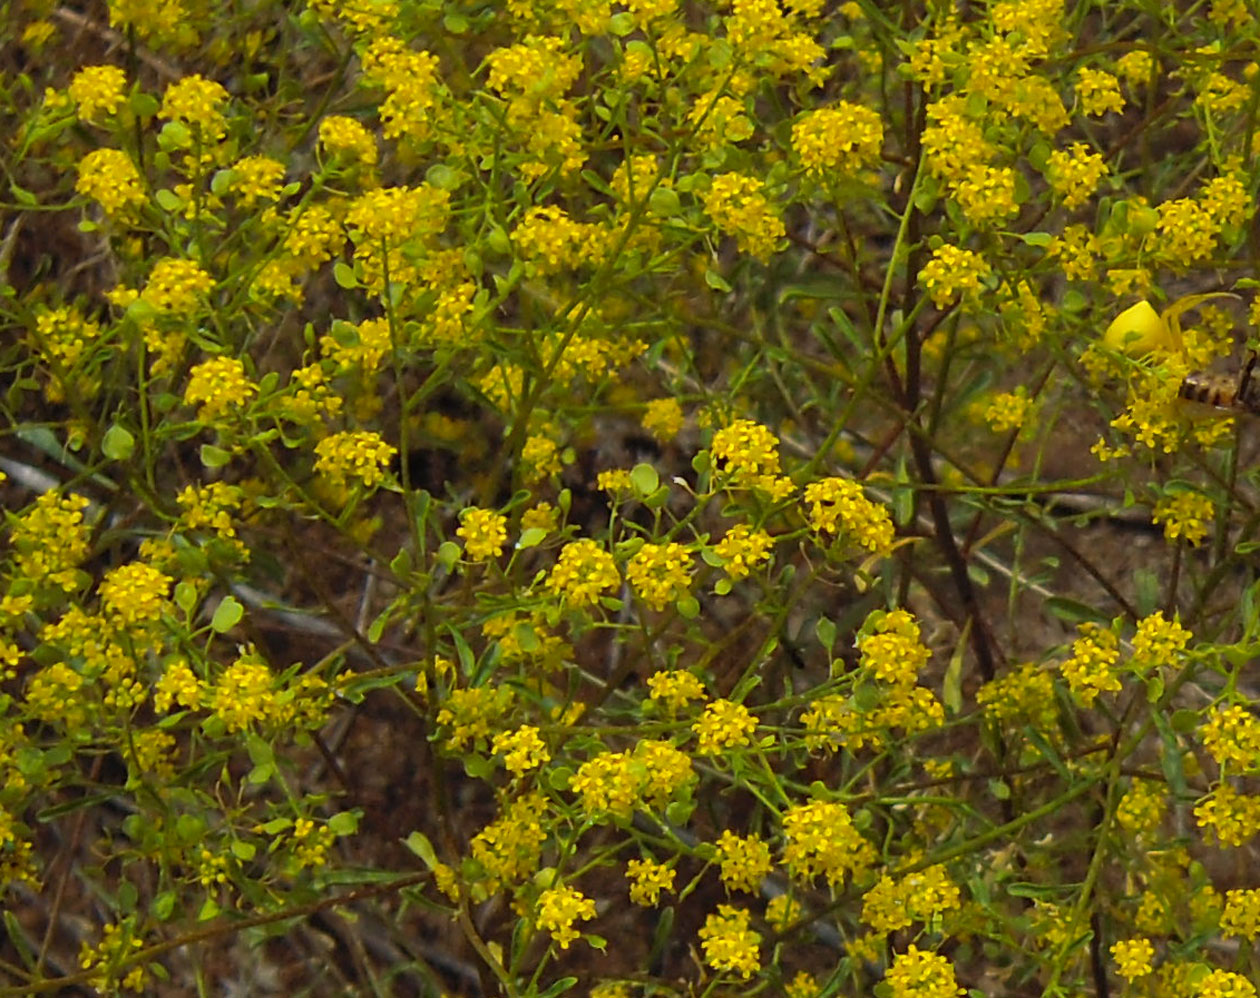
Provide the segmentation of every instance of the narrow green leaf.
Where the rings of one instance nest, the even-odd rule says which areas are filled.
[[[403,840],[405,846],[424,862],[425,866],[432,871],[438,864],[436,853],[429,839],[419,831],[414,831]]]

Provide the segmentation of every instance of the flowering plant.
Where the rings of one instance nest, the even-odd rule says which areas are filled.
[[[6,893],[0,998],[77,990],[163,994],[269,987],[302,993],[707,994],[929,998],[1004,993],[1221,998],[1254,995],[1260,892],[1248,862],[1260,820],[1260,695],[1248,668],[1260,645],[1256,456],[1244,391],[1207,413],[1182,405],[1186,378],[1239,370],[1247,331],[1260,325],[1254,240],[1257,21],[1240,0],[1175,9],[1127,0],[870,3],[811,0],[460,2],[261,0],[248,5],[110,0],[87,13],[11,4],[0,302],[6,429],[0,449],[0,889]]]

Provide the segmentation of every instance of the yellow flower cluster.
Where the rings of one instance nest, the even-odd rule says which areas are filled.
[[[78,567],[88,554],[89,530],[82,513],[88,506],[88,500],[80,495],[63,496],[54,490],[41,494],[31,508],[18,516],[10,531],[10,543],[13,554],[15,577],[36,580],[71,593],[79,584]]]
[[[766,194],[764,183],[756,177],[731,172],[714,177],[709,190],[703,197],[705,211],[720,231],[735,237],[738,249],[764,261],[774,252],[786,230]]]
[[[756,488],[766,492],[775,498],[781,498],[792,491],[791,481],[780,476],[779,440],[767,427],[748,419],[738,419],[714,432],[710,450],[718,473],[729,476],[731,485],[740,488]]]
[[[528,793],[507,804],[499,818],[486,826],[472,839],[469,848],[470,856],[480,864],[487,892],[494,892],[505,886],[521,883],[536,872],[540,864],[543,846],[548,836],[542,824],[548,813],[546,799],[536,793]]]
[[[917,921],[929,926],[945,912],[961,908],[960,890],[942,865],[936,864],[914,873],[898,876],[885,872],[876,883],[863,897],[862,920],[877,933],[886,934],[907,928]]]
[[[539,928],[550,933],[561,949],[567,949],[574,939],[578,939],[579,933],[573,926],[575,921],[594,919],[596,912],[594,901],[573,888],[563,886],[543,891],[538,898],[536,922]]]
[[[232,410],[244,407],[257,392],[257,387],[247,378],[242,361],[231,357],[217,357],[199,364],[191,369],[184,395],[185,404],[200,405],[197,418],[203,422],[212,422],[222,417]]]
[[[1082,67],[1077,74],[1075,90],[1082,110],[1089,115],[1100,116],[1110,111],[1121,112],[1125,102],[1120,92],[1117,77],[1105,71]]]
[[[750,929],[750,915],[748,911],[735,906],[722,904],[718,906],[718,912],[709,914],[699,932],[705,962],[719,972],[734,972],[746,980],[760,967],[760,934]]]
[[[1144,937],[1119,941],[1112,945],[1110,952],[1116,963],[1117,974],[1129,981],[1150,973],[1152,961],[1154,957],[1154,949],[1150,941]]]
[[[210,275],[193,261],[173,258],[163,258],[154,265],[140,298],[160,313],[188,315],[215,285]]]
[[[759,719],[741,704],[725,699],[717,699],[706,705],[700,718],[693,723],[692,728],[698,739],[697,752],[702,755],[714,755],[724,750],[750,744]]]
[[[737,524],[730,529],[714,547],[714,551],[723,561],[725,570],[730,578],[736,580],[746,578],[756,566],[768,560],[773,546],[773,538],[763,530],[757,530],[746,524]]]
[[[692,555],[684,545],[674,542],[662,544],[644,544],[631,558],[626,567],[626,578],[635,592],[646,605],[658,611],[688,595],[691,578]]]
[[[694,780],[691,758],[667,741],[641,740],[632,752],[603,752],[583,763],[573,777],[569,788],[581,799],[581,808],[590,820],[609,814],[621,818],[628,818],[637,807],[663,808],[669,804],[677,793]]]
[[[227,102],[229,95],[221,85],[194,73],[167,86],[159,112],[161,117],[188,125],[196,132],[200,143],[207,144],[219,141],[226,134],[226,123],[221,107]]]
[[[85,940],[81,943],[80,966],[88,975],[93,986],[103,992],[118,993],[121,988],[137,992],[143,991],[147,974],[144,965],[137,963],[123,969],[125,961],[143,946],[143,941],[136,933],[132,918],[121,922],[104,925],[100,942],[94,947]]]
[[[1190,491],[1178,491],[1159,500],[1155,507],[1152,518],[1154,523],[1164,525],[1164,536],[1169,542],[1183,539],[1191,545],[1198,546],[1207,535],[1207,525],[1214,519],[1214,505],[1209,497],[1201,493]]]
[[[85,67],[76,72],[67,89],[68,96],[75,102],[80,120],[90,122],[104,116],[114,116],[123,102],[126,79],[124,71],[119,67],[107,65]]]
[[[493,726],[512,706],[515,696],[511,686],[485,685],[451,690],[435,719],[439,725],[451,727],[451,731],[443,743],[450,752],[460,752],[467,744],[489,737]]]
[[[378,157],[376,142],[371,133],[357,120],[345,116],[333,115],[321,120],[318,132],[319,142],[325,153],[331,157],[358,162],[370,167],[376,164]]]
[[[1052,731],[1057,716],[1051,672],[1040,668],[1034,663],[1024,663],[1009,673],[981,686],[976,695],[977,702],[987,714],[999,721],[1008,722],[1015,726],[1030,725],[1036,730],[1044,732]]]
[[[680,670],[663,670],[655,673],[647,679],[649,695],[652,700],[663,702],[671,713],[675,713],[693,700],[702,700],[705,696],[704,686],[698,677],[691,672]]]
[[[1034,403],[1029,397],[1025,388],[1021,386],[1014,392],[996,394],[984,412],[983,416],[986,423],[996,432],[1007,432],[1021,428],[1026,423]]]
[[[861,666],[879,681],[898,686],[907,686],[915,683],[919,673],[930,657],[930,652],[920,641],[920,628],[912,615],[903,609],[896,609],[885,614],[873,613],[864,626],[862,635],[857,639],[857,647],[861,655]]]
[[[537,206],[529,209],[513,231],[512,238],[530,273],[540,275],[554,275],[593,261],[597,255],[602,232],[598,227],[577,222],[571,219],[563,209],[555,206]]]
[[[500,556],[507,538],[506,517],[496,511],[470,507],[460,513],[461,526],[456,530],[456,535],[463,539],[467,556],[474,561],[483,561]]]
[[[683,427],[683,411],[680,403],[673,397],[648,400],[640,425],[658,440],[667,441],[676,437]]]
[[[148,200],[143,181],[137,168],[128,153],[117,149],[103,148],[94,150],[83,157],[79,164],[76,191],[99,202],[106,214],[120,221],[135,220],[139,210]]]
[[[953,967],[946,957],[927,951],[921,951],[912,943],[907,952],[896,955],[885,979],[891,998],[956,998],[967,993],[965,989],[958,986]]]
[[[759,836],[755,834],[745,837],[740,836],[726,828],[722,833],[715,845],[721,880],[727,891],[739,890],[751,893],[757,892],[762,880],[771,872],[772,864],[769,845]]]
[[[1178,620],[1167,621],[1161,610],[1139,621],[1133,641],[1132,667],[1140,673],[1150,669],[1179,665],[1192,634],[1180,625]]]
[[[1046,172],[1047,179],[1055,193],[1059,195],[1068,209],[1075,209],[1086,202],[1107,172],[1102,156],[1093,152],[1083,143],[1074,143],[1065,150],[1055,150],[1049,156]]]
[[[591,539],[581,539],[567,543],[561,552],[556,564],[547,575],[546,588],[560,597],[568,607],[578,608],[594,604],[602,593],[616,588],[621,581],[613,556]]]
[[[632,903],[644,906],[653,906],[658,903],[661,891],[673,891],[676,871],[665,864],[658,863],[651,859],[630,859],[626,865],[626,878],[630,882],[629,896]]]
[[[491,750],[494,754],[504,756],[504,766],[513,774],[519,776],[530,770],[546,764],[550,759],[550,754],[545,743],[540,736],[538,728],[533,726],[523,726],[515,730],[496,734],[492,741]]]
[[[122,625],[129,628],[155,621],[168,609],[166,597],[173,580],[151,566],[139,562],[112,568],[99,585],[99,595],[105,612]]]
[[[241,206],[245,208],[250,208],[260,201],[275,201],[279,199],[286,169],[284,164],[272,158],[263,156],[249,156],[237,160],[231,167],[231,181],[230,188],[236,195]]]
[[[384,482],[389,465],[398,449],[387,443],[374,431],[346,431],[327,437],[316,444],[314,470],[329,481],[336,488],[343,488],[353,483],[368,489],[374,488]]]
[[[808,518],[811,528],[817,532],[836,534],[874,554],[887,557],[891,552],[895,533],[891,518],[886,508],[866,499],[858,482],[833,476],[805,486],[804,499],[809,505]]]
[[[1116,671],[1119,659],[1118,638],[1112,631],[1105,630],[1095,623],[1088,622],[1080,626],[1081,635],[1072,645],[1072,655],[1061,667],[1061,672],[1074,696],[1082,706],[1089,707],[1100,693],[1121,690],[1121,683]]]
[[[782,859],[793,877],[808,882],[819,876],[825,877],[831,887],[839,889],[843,885],[846,875],[858,876],[868,869],[876,859],[875,848],[861,836],[845,806],[839,802],[818,800],[790,807],[781,818],[785,844]]]
[[[931,258],[920,271],[919,280],[927,290],[937,308],[944,309],[961,296],[966,301],[979,292],[983,281],[990,273],[990,267],[981,256],[969,250],[948,244],[944,244],[934,249]]]
[[[1226,892],[1224,908],[1220,917],[1220,927],[1224,935],[1254,940],[1260,932],[1260,890],[1252,889],[1233,889]]]
[[[801,117],[792,128],[792,145],[807,174],[827,180],[851,178],[861,170],[878,164],[883,138],[883,123],[877,111],[846,101],[841,101],[832,106],[811,111]]]
[[[1135,833],[1144,833],[1158,830],[1167,810],[1167,795],[1164,787],[1153,780],[1136,779],[1120,800],[1116,810],[1116,818],[1121,827]]]
[[[1224,846],[1238,847],[1249,841],[1260,828],[1260,797],[1241,794],[1227,784],[1220,784],[1196,805],[1194,811],[1198,826],[1208,831]]]
[[[1260,721],[1245,707],[1239,704],[1219,705],[1213,708],[1200,730],[1199,737],[1204,747],[1222,769],[1249,771],[1260,765]]]

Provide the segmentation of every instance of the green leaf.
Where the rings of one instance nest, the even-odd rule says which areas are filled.
[[[815,623],[814,632],[821,645],[830,652],[834,646],[837,634],[837,628],[835,622],[822,615]]]
[[[359,283],[354,271],[353,267],[343,261],[339,261],[334,264],[333,271],[334,280],[341,288],[349,290],[357,288]]]
[[[33,968],[36,961],[35,953],[21,924],[13,913],[5,908],[3,915],[7,937],[13,944],[26,968]]]
[[[165,921],[169,919],[174,911],[177,899],[176,894],[172,891],[165,891],[155,897],[151,905],[151,911],[154,918],[158,921]]]
[[[469,753],[464,756],[464,769],[468,776],[478,780],[488,780],[493,774],[495,765],[492,759],[479,754]]]
[[[274,762],[274,751],[270,743],[256,734],[248,733],[245,739],[245,746],[250,759],[255,765]]]
[[[294,823],[292,819],[288,818],[276,818],[259,826],[260,830],[265,834],[269,836],[276,836],[292,827]]]
[[[972,620],[968,618],[947,667],[943,682],[943,702],[948,711],[954,715],[960,714],[962,707],[962,694],[961,689],[963,665],[966,648],[968,644]]]
[[[707,286],[711,288],[725,293],[729,293],[733,290],[730,284],[717,272],[711,269],[707,269],[704,275],[704,279]]]
[[[1109,623],[1109,618],[1099,610],[1086,604],[1063,597],[1053,597],[1046,600],[1044,604],[1045,609],[1053,616],[1072,623],[1093,622],[1105,625]]]
[[[435,868],[439,862],[430,840],[419,831],[414,831],[403,840],[405,846],[424,862],[427,868],[431,870]]]
[[[202,818],[189,814],[182,814],[176,819],[175,828],[177,837],[181,843],[192,844],[202,839],[206,830],[206,823]]]
[[[208,896],[200,909],[197,916],[197,921],[207,921],[212,919],[220,913],[221,909],[215,900]]]
[[[112,795],[107,794],[94,794],[61,802],[38,812],[36,816],[39,822],[45,823],[70,813],[99,805],[110,799]]]
[[[216,608],[211,623],[211,628],[217,633],[225,633],[237,625],[244,615],[244,607],[234,597],[229,595],[222,600]]]
[[[660,482],[657,470],[651,464],[639,463],[630,472],[631,481],[640,496],[646,496],[654,492],[658,487]]]
[[[425,178],[429,184],[441,190],[454,191],[460,186],[462,179],[460,172],[443,163],[436,163],[426,171]]]
[[[338,837],[355,834],[362,816],[362,810],[352,810],[339,812],[331,816],[326,823],[328,828]]]
[[[114,424],[106,432],[102,440],[102,452],[107,458],[117,461],[125,461],[133,454],[135,446],[135,436],[120,425]]]
[[[174,592],[174,598],[176,605],[186,613],[191,613],[197,604],[199,598],[197,587],[188,582],[182,581],[176,584]]]
[[[457,564],[460,556],[461,550],[460,546],[454,542],[450,541],[445,541],[439,547],[436,553],[436,557],[439,564],[449,571]]]
[[[643,966],[656,966],[661,957],[674,939],[673,933],[675,917],[675,909],[670,906],[660,910],[657,916],[649,955],[645,961]]]
[[[47,766],[53,767],[63,765],[71,760],[73,756],[73,749],[71,745],[65,742],[60,742],[49,747],[44,753],[44,759]]]
[[[636,30],[638,26],[634,15],[628,11],[621,11],[609,18],[606,24],[609,33],[616,37],[626,37]]]
[[[676,191],[672,188],[662,184],[653,189],[649,199],[649,208],[653,214],[662,217],[677,217],[681,212],[681,201]]]
[[[532,527],[525,530],[518,541],[516,546],[518,550],[524,550],[537,546],[547,536],[548,532],[545,528],[537,527]]]
[[[256,854],[256,846],[252,843],[241,840],[233,840],[230,845],[230,850],[235,857],[243,862],[249,862],[253,860]]]
[[[570,976],[559,979],[544,991],[539,994],[538,998],[555,998],[575,985],[578,981],[577,976]]]
[[[203,444],[200,449],[200,458],[203,466],[209,469],[217,469],[227,464],[231,457],[231,453],[223,448],[208,444]]]
[[[930,214],[936,207],[939,195],[935,184],[930,184],[925,180],[915,192],[913,199],[915,208],[922,214]]]
[[[1059,755],[1048,740],[1037,730],[1028,726],[1021,728],[1023,733],[1036,748],[1043,758],[1050,763],[1065,783],[1070,783],[1072,777]]]

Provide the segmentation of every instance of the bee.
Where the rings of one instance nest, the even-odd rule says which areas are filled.
[[[1260,415],[1260,388],[1257,384],[1256,373],[1257,353],[1251,349],[1238,375],[1213,374],[1205,371],[1191,372],[1184,379],[1179,387],[1178,394],[1183,399],[1225,410]]]

